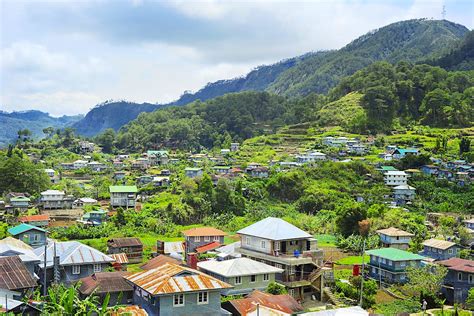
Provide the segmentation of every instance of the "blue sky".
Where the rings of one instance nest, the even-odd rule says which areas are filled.
[[[96,104],[111,99],[126,99],[131,101],[160,103],[175,100],[186,90],[196,91],[208,82],[244,75],[254,67],[312,51],[340,48],[360,35],[393,22],[414,18],[441,18],[442,6],[446,6],[446,18],[472,29],[474,25],[474,6],[471,1],[407,1],[401,0],[373,1],[351,0],[327,1],[206,1],[87,0],[73,1],[0,0],[0,111],[39,109],[55,115],[85,113]]]

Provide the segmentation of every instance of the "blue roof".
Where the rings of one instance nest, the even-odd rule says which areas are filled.
[[[418,149],[410,148],[406,149],[397,149],[396,151],[400,152],[401,153],[417,153],[418,151]]]
[[[18,225],[7,230],[11,235],[15,236],[24,232],[31,230],[36,230],[47,233],[47,231],[41,228],[28,224],[23,223],[23,224]]]

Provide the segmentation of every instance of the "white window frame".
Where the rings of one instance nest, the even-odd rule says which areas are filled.
[[[194,242],[200,242],[201,241],[201,237],[199,236],[194,236]]]
[[[93,264],[93,269],[94,273],[99,272],[103,271],[102,270],[102,268],[101,264]]]
[[[255,283],[257,280],[257,275],[250,275],[250,283]],[[254,278],[254,281],[252,281],[252,278]]]
[[[269,279],[269,275],[270,274],[267,273],[263,274],[263,281],[269,281],[270,277]]]
[[[251,238],[250,237],[246,237],[246,245],[251,245]]]
[[[204,240],[205,242],[209,242],[210,240],[210,236],[204,236]]]
[[[276,251],[280,251],[281,249],[281,242],[279,241],[275,241],[275,242],[274,246],[275,244],[275,249]]]
[[[294,289],[288,289],[288,294],[293,297],[294,297],[295,293]]]
[[[266,249],[266,242],[267,241],[263,240],[261,242],[261,247],[262,249]]]
[[[209,292],[207,291],[197,292],[197,304],[200,305],[208,304],[209,302]]]
[[[184,294],[174,294],[173,297],[173,307],[180,307],[185,306],[185,298]],[[176,303],[177,302],[179,303]]]
[[[462,272],[458,272],[457,280],[460,281],[462,281]]]
[[[220,240],[219,236],[214,236],[213,240],[215,241],[219,241]]]
[[[448,252],[449,254],[453,254],[453,249],[451,248],[447,250],[449,251]]]
[[[80,265],[73,265],[72,268],[72,274],[76,275],[80,274],[81,270],[81,269]]]
[[[242,277],[240,276],[236,276],[235,279],[235,284],[238,285],[242,284]]]

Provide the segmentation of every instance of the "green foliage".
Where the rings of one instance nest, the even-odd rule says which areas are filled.
[[[348,251],[359,253],[361,253],[363,248],[363,236],[353,234],[345,238],[341,236],[338,236],[336,244],[339,248]],[[366,238],[366,244],[365,248],[366,250],[378,248],[380,241],[380,237],[375,234]]]
[[[266,289],[266,292],[271,294],[276,295],[287,294],[286,288],[282,285],[279,284],[275,282],[270,282],[272,283],[269,283]]]
[[[428,265],[419,268],[415,267],[409,267],[405,270],[407,271],[408,283],[404,285],[404,288],[411,293],[416,296],[429,294],[430,295],[435,295],[440,292],[442,286],[447,272],[447,268],[443,266],[435,265],[433,266]]]
[[[468,293],[468,296],[465,303],[468,309],[474,310],[474,287],[470,289]]]
[[[396,300],[392,302],[379,304],[375,305],[375,311],[377,314],[390,316],[395,315],[402,313],[415,313],[421,311],[421,304],[417,301],[413,299],[406,299],[404,300]]]

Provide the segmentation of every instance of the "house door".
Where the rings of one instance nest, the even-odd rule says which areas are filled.
[[[284,254],[286,254],[286,243],[287,242],[283,241],[281,243],[281,252]]]

